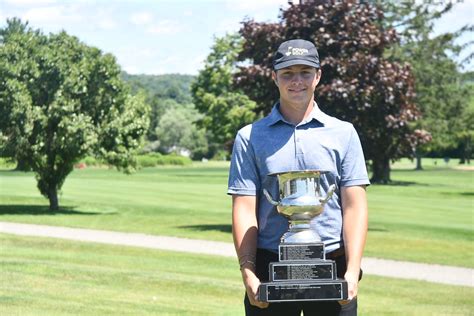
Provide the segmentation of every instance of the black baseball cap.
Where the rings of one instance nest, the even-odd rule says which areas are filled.
[[[295,65],[307,65],[316,68],[320,68],[320,64],[319,57],[317,50],[314,44],[308,41],[300,39],[293,39],[295,40],[284,41],[279,47],[274,57],[273,62],[273,68],[275,71],[277,70]]]

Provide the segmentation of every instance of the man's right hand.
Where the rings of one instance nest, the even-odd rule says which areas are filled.
[[[242,271],[242,275],[247,294],[248,298],[249,298],[250,304],[256,306],[260,308],[267,308],[269,304],[270,303],[258,301],[258,291],[260,283],[260,281],[252,270],[248,268],[243,268]]]

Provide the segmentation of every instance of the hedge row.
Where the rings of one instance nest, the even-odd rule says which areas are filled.
[[[184,166],[192,164],[192,160],[188,157],[180,156],[172,154],[168,155],[164,155],[157,153],[150,153],[152,154],[141,155],[137,156],[138,167],[143,168],[150,167],[154,167],[164,165],[177,165]],[[92,167],[107,166],[107,164],[93,157],[86,157],[74,166],[80,169],[88,167]],[[16,162],[8,159],[0,157],[0,169],[14,169],[16,166]]]
[[[171,154],[172,155],[162,155],[158,153],[153,153],[149,154],[137,156],[138,165],[141,167],[152,167],[160,165],[191,165],[192,161],[189,157],[180,156]]]
[[[159,166],[162,165],[179,165],[183,166],[186,165],[190,165],[193,161],[188,157],[181,156],[170,154],[172,155],[164,155],[157,153],[153,153],[149,154],[136,156],[137,160],[138,166],[142,168]],[[103,162],[98,160],[93,157],[86,157],[80,161],[80,163],[76,165],[76,167],[99,166],[105,165]]]

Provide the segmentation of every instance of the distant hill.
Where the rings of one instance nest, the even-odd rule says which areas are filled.
[[[192,101],[190,86],[195,77],[191,75],[172,74],[154,75],[137,75],[127,74],[126,72],[122,72],[122,79],[130,85],[133,94],[142,89],[146,91],[149,97],[164,99],[173,99],[178,103],[182,104],[191,103]]]

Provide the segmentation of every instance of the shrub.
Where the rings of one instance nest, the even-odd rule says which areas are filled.
[[[167,155],[163,155],[159,153],[151,153],[149,154],[137,156],[137,161],[139,166],[143,168],[148,167],[153,167],[159,165],[190,165],[193,161],[188,157],[186,157],[173,154]]]
[[[157,164],[157,158],[150,155],[139,155],[141,156],[137,156],[137,160],[138,166],[142,168],[151,167],[155,167]]]
[[[189,157],[187,157],[172,154],[170,155],[164,155],[160,157],[157,161],[159,166],[160,165],[189,165],[193,162],[192,161]]]
[[[16,164],[17,164],[16,161],[14,161],[8,158],[0,158],[0,169],[11,169],[15,168]]]

